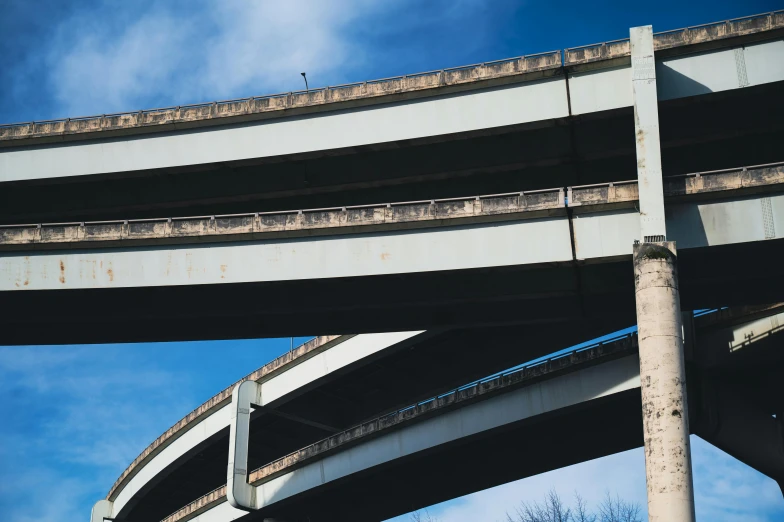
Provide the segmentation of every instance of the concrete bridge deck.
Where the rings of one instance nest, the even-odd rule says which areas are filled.
[[[328,373],[313,375],[278,399],[274,391],[263,392],[270,402],[251,423],[251,469],[260,466],[259,479],[281,474],[287,468],[341,449],[344,443],[353,444],[366,435],[374,436],[378,432],[352,428],[366,424],[380,413],[383,418],[414,422],[433,413],[431,397],[441,396],[458,386],[464,390],[460,396],[474,397],[459,384],[473,381],[512,365],[521,359],[532,360],[596,334],[622,326],[617,323],[597,324],[578,323],[560,334],[548,328],[528,329],[522,337],[519,328],[431,332],[427,334],[404,333],[391,337],[365,336],[315,339],[247,377],[275,390],[284,389],[275,380],[296,381],[299,374],[309,374],[307,364],[322,366],[317,357],[329,356],[331,361],[345,360],[344,366],[328,364]],[[150,446],[118,480],[107,498],[113,500],[117,520],[158,520],[193,499],[198,498],[225,481],[229,388],[183,419]],[[780,305],[772,307],[731,309],[697,317],[688,335],[690,359],[696,364],[695,389],[703,370],[727,389],[742,386],[757,410],[775,412],[784,405],[775,392],[775,383],[782,373],[781,334],[776,322],[784,319]],[[528,382],[573,369],[573,362],[581,367],[630,353],[636,348],[633,336],[597,346],[578,356],[563,357],[513,373]],[[210,493],[179,513],[187,519],[205,508],[205,501],[212,507],[223,501],[217,492]],[[727,351],[724,340],[738,338],[747,348]],[[730,442],[725,448],[746,462],[746,455]],[[716,426],[703,427],[696,432],[710,440]],[[463,357],[481,345],[487,346],[480,357]],[[302,448],[328,434],[327,442]],[[405,405],[424,401],[426,405],[412,410]],[[753,344],[746,336],[749,330],[757,332]],[[397,429],[399,422],[384,421],[386,427]],[[330,434],[347,428],[351,436]],[[408,375],[405,386],[400,384],[400,374]],[[629,413],[630,419],[640,421],[633,409]],[[438,364],[442,371],[434,373],[429,369]],[[498,392],[495,383],[485,391]],[[507,384],[518,383],[517,377],[508,379]],[[455,405],[447,400],[442,406],[449,408]]]
[[[0,125],[0,146],[17,140],[45,142],[95,138],[105,135],[111,136],[219,125],[268,117],[289,116],[296,109],[332,110],[348,106],[357,106],[360,99],[375,102],[398,98],[403,94],[428,96],[447,87],[476,84],[485,85],[491,80],[505,79],[520,81],[519,77],[569,67],[578,72],[628,62],[630,55],[629,39],[570,48],[563,51],[555,51],[453,68],[338,86],[240,99],[114,114]],[[767,33],[784,29],[784,10],[654,34],[654,49],[662,54],[677,55],[726,46],[738,38],[753,36],[752,41]],[[578,83],[578,88],[591,80],[585,79]],[[665,91],[664,99],[674,91]],[[752,68],[757,64],[752,57]]]
[[[0,226],[0,291],[61,290],[242,283],[337,278],[579,261],[598,262],[631,254],[631,244],[641,239],[635,205],[638,199],[637,181],[492,196],[264,214],[254,214],[114,222]],[[784,230],[784,163],[667,178],[664,197],[669,197],[667,225],[681,249],[696,248],[777,239]],[[207,247],[197,244],[203,242],[221,243]]]
[[[301,498],[303,494],[349,477],[356,473],[373,482],[373,475],[394,474],[400,478],[400,472],[380,468],[386,464],[458,442],[469,440],[487,432],[559,411],[566,412],[572,407],[639,388],[638,362],[634,355],[612,360],[634,346],[632,342],[614,344],[604,352],[596,349],[574,354],[464,388],[368,422],[318,442],[249,473],[248,481],[259,486],[257,511],[248,514],[225,503],[225,490],[218,489],[166,518],[165,522],[187,521],[202,512],[200,520],[256,520],[267,516],[319,520],[383,520],[392,514],[380,499],[381,491],[367,495],[367,487],[363,485],[352,501],[335,513],[336,502],[324,511],[321,499],[315,502]],[[435,489],[454,484],[455,480],[472,481],[463,473],[450,480],[445,468],[439,468],[440,486],[427,482]],[[417,480],[409,480],[411,486],[401,488],[407,492],[415,487],[423,490],[422,476],[417,473]],[[541,441],[536,435],[537,428],[529,425],[529,440]],[[398,496],[398,488],[382,492],[384,497]],[[517,474],[525,476],[527,469],[521,468]],[[334,490],[327,495],[342,495]],[[281,505],[288,501],[288,511]],[[588,367],[601,362],[601,366]]]
[[[251,465],[258,466],[336,431],[348,428],[382,412],[394,410],[512,366],[522,359],[531,360],[561,348],[624,326],[621,319],[575,322],[568,331],[556,334],[544,327],[526,329],[523,340],[519,328],[465,329],[441,332],[357,335],[317,338],[250,375],[246,379],[261,381],[264,388],[281,389],[280,382],[294,382],[299,374],[310,376],[280,397],[265,390],[270,402],[251,422],[253,431]],[[116,516],[130,519],[157,520],[225,481],[229,410],[232,386],[223,391],[177,423],[149,446],[118,479],[107,497],[116,503]],[[457,353],[469,354],[479,344],[493,347],[481,357],[455,357]],[[327,372],[308,373],[308,367],[321,367],[321,359],[344,362],[327,364]],[[435,375],[430,369],[439,366],[443,371]],[[401,375],[405,375],[406,386],[400,386]]]
[[[256,216],[239,217],[252,223],[221,231],[218,218],[143,223],[149,232],[131,240],[131,223],[3,228],[0,256],[0,287],[7,305],[0,342],[14,344],[251,337],[261,335],[307,334],[313,330],[347,332],[424,329],[459,324],[500,324],[528,320],[530,324],[574,320],[601,311],[629,316],[632,280],[627,263],[634,240],[640,239],[635,182],[509,196],[358,209],[368,225],[348,225],[349,209],[296,213],[272,218],[271,232],[251,231]],[[780,191],[784,168],[778,165],[668,178],[667,225],[680,250],[684,309],[776,301],[779,241],[784,225],[784,198]],[[309,234],[303,237],[258,238],[268,234]],[[191,242],[204,239],[233,239],[211,245]],[[43,316],[50,328],[38,326]],[[119,324],[135,324],[131,330]],[[767,277],[765,285],[754,282]]]
[[[227,505],[224,486],[199,497],[198,488],[189,490],[195,500],[164,519],[168,522],[256,519],[272,516],[292,520],[380,520],[418,507],[511,480],[643,444],[638,404],[639,383],[625,378],[599,385],[614,374],[613,365],[625,365],[628,375],[637,374],[636,337],[631,335],[521,368],[448,392],[437,382],[435,397],[411,389],[427,379],[413,378],[397,388],[393,407],[324,439],[277,458],[249,473],[249,481],[266,489],[259,497],[261,510],[248,515]],[[780,481],[784,461],[774,448],[760,452],[739,442],[731,430],[734,420],[706,394],[722,393],[739,399],[757,424],[784,406],[774,383],[784,375],[784,353],[781,349],[782,306],[722,310],[695,318],[687,349],[693,369],[690,379],[690,407],[695,433]],[[171,498],[173,482],[159,482],[154,490],[140,490],[135,511],[122,501],[126,484],[120,480],[110,495],[118,509],[114,513],[118,520],[147,520],[164,512]],[[423,356],[438,356],[440,335],[405,342],[416,347],[416,361],[426,364]],[[279,427],[257,421],[251,426],[251,449],[264,446]],[[383,348],[375,360],[397,375],[395,359],[409,351]],[[584,402],[567,405],[573,394],[591,387],[585,383],[598,384],[603,391]],[[544,461],[539,447],[553,436],[571,450],[553,448]],[[493,402],[521,387],[527,389],[519,404],[508,396],[497,409]],[[538,457],[519,446],[520,437],[535,439]],[[419,481],[403,480],[403,475],[430,476],[430,488],[422,488]],[[460,461],[463,473],[438,472],[451,461]],[[189,421],[197,424],[221,415],[204,411]],[[344,379],[367,373],[367,366],[354,365]],[[473,407],[478,416],[467,419],[454,411]],[[579,424],[581,445],[567,442]],[[420,396],[411,407],[402,407],[400,398]],[[199,447],[199,467],[206,467],[206,447]],[[464,332],[449,339],[452,355]],[[387,502],[392,494],[407,497],[407,503]],[[340,496],[358,490],[363,493],[350,502]],[[482,435],[483,422],[501,422]],[[375,447],[393,440],[394,452]],[[450,416],[461,416],[460,427],[451,425]],[[480,358],[464,362],[489,368]],[[219,443],[221,457],[225,466],[226,446]],[[604,419],[614,427],[610,431],[595,419]],[[510,458],[516,460],[518,467],[502,466]],[[504,420],[500,417],[519,414],[526,418]],[[490,339],[493,349],[482,352],[488,354],[502,346]],[[220,465],[213,471],[217,480],[223,475]],[[595,400],[606,392],[614,398]],[[293,411],[283,404],[280,413]],[[275,412],[264,408],[264,418]],[[461,374],[452,367],[445,373]],[[202,487],[208,484],[204,475],[201,479]]]
[[[124,115],[10,127],[7,133],[20,138],[0,140],[0,180],[6,180],[0,202],[0,223],[107,220],[166,215],[210,215],[236,212],[240,208],[263,211],[331,207],[364,203],[540,189],[628,179],[635,170],[629,43],[625,40],[565,51],[563,65],[560,53],[462,68],[445,75],[440,72],[292,96],[294,106],[280,110],[271,98]],[[665,173],[672,174],[776,161],[783,128],[781,90],[784,44],[781,12],[659,35],[656,56]]]

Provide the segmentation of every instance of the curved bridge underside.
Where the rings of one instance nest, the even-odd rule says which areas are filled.
[[[642,445],[636,337],[631,336],[505,374],[449,393],[443,390],[510,365],[515,357],[535,358],[556,349],[544,328],[538,346],[530,331],[528,344],[519,344],[519,329],[509,329],[507,338],[484,331],[414,333],[377,343],[373,357],[362,357],[357,350],[368,343],[361,334],[331,346],[328,340],[321,353],[340,359],[339,349],[353,354],[354,362],[303,385],[303,389],[259,409],[251,425],[250,482],[257,486],[258,511],[246,514],[225,502],[226,427],[205,438],[205,421],[227,425],[221,411],[193,420],[201,441],[166,467],[142,462],[137,480],[150,481],[140,489],[120,482],[113,516],[120,521],[163,520],[167,522],[219,520],[277,518],[284,520],[379,520],[497,484]],[[784,479],[784,454],[776,454],[776,425],[770,414],[784,408],[776,389],[784,374],[784,351],[780,349],[784,314],[780,306],[728,309],[695,318],[687,336],[690,365],[690,407],[693,432],[778,480]],[[745,411],[742,423],[754,422],[761,438],[754,443],[735,431],[739,410]],[[273,381],[287,375],[289,382],[318,359],[307,360],[267,382],[279,389]],[[484,339],[489,347],[478,360],[460,357]],[[343,402],[357,389],[373,397],[364,404]],[[315,416],[301,405],[319,402],[323,416]],[[435,393],[437,397],[402,409],[407,400],[421,400]],[[400,374],[410,375],[409,386],[400,386]],[[591,331],[578,326],[574,339]],[[122,499],[135,489],[137,493],[132,502]],[[429,368],[440,363],[443,371],[435,374]],[[217,489],[207,494],[211,476]],[[358,413],[341,419],[340,411]],[[290,454],[280,441],[289,441]]]

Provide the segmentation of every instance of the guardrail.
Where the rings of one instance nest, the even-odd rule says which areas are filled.
[[[580,211],[599,210],[607,206],[625,205],[638,200],[637,180],[590,185],[465,197],[312,209],[201,216],[83,222],[0,225],[0,246],[95,242],[104,241],[152,240],[228,236],[250,238],[269,233],[292,233],[340,228],[358,229],[362,227],[419,222],[424,227],[427,223],[453,219],[491,219],[495,216],[515,214],[519,217],[536,217],[556,214],[567,207]],[[672,176],[664,178],[664,192],[666,197],[679,197],[721,191],[758,188],[784,183],[784,162]]]
[[[539,213],[564,207],[564,188],[550,189],[478,196],[301,210],[167,218],[43,224],[0,225],[0,244],[8,245],[151,239],[216,236],[284,232],[430,221],[444,219],[467,218],[515,213]]]
[[[249,473],[247,482],[256,483],[267,480],[317,455],[323,455],[339,447],[344,447],[357,439],[375,435],[379,432],[405,422],[420,418],[435,411],[450,408],[464,402],[534,381],[544,376],[562,372],[575,367],[593,363],[598,360],[630,353],[638,348],[637,333],[634,332],[603,341],[543,360],[532,363],[525,363],[517,367],[473,382],[386,414],[329,437],[276,460]]]
[[[235,386],[243,381],[250,380],[261,382],[265,381],[306,357],[311,356],[342,337],[348,339],[351,335],[328,335],[317,336],[301,344],[289,351],[273,359],[258,369],[232,384],[186,415],[146,447],[123,472],[112,486],[106,499],[113,499],[114,494],[128,482],[138,471],[147,462],[194,425],[196,420],[213,412],[231,400],[231,395]]]
[[[784,27],[784,10],[770,12],[728,20],[661,32],[654,34],[654,50],[663,50],[685,45],[696,44],[750,34]],[[629,56],[630,52],[629,38],[564,49],[564,65],[569,66]]]
[[[710,171],[698,172],[673,176],[668,176],[663,179],[663,190],[666,197],[673,198],[724,191],[756,188],[784,183],[784,162]],[[569,187],[566,192],[567,206],[572,208],[587,206],[597,209],[602,205],[617,205],[632,202],[639,199],[637,179],[617,182]]]
[[[530,73],[628,56],[630,51],[628,38],[560,50],[527,55],[463,66],[327,87],[227,100],[108,114],[5,124],[0,124],[0,140],[66,135],[166,125],[229,117],[237,117],[405,92],[455,85],[496,78]],[[784,27],[784,9],[773,12],[657,33],[654,36],[654,49],[661,50],[751,34]]]
[[[458,85],[476,81],[543,71],[561,66],[561,51],[551,51],[470,65],[354,83],[252,97],[101,115],[6,124],[0,124],[0,140],[53,135],[77,134],[91,132],[182,123],[218,118],[236,117],[332,103],[446,86]]]
[[[597,361],[633,353],[638,348],[636,332],[610,339],[541,361],[526,363],[509,370],[504,371],[394,411],[329,437],[276,460],[249,473],[248,482],[256,484],[288,471],[317,456],[321,457],[339,448],[343,448],[405,422],[415,421],[438,410],[444,410],[475,399],[504,391],[520,385],[531,383],[544,376],[568,371],[577,366],[593,364]],[[186,517],[198,514],[218,503],[225,501],[227,489],[225,485],[210,492],[165,518],[160,522],[177,522]]]

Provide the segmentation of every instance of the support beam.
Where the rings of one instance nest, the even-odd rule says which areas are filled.
[[[694,522],[695,518],[686,390],[686,380],[677,272],[675,243],[641,243],[634,246],[634,263],[643,423],[649,522]]]
[[[641,243],[636,242],[633,252],[638,330],[642,406],[649,522],[695,522],[695,516],[687,405],[683,334],[678,286],[676,246],[674,242],[666,242],[666,233],[658,113],[658,100],[652,26],[630,28],[630,37],[640,217]]]
[[[317,428],[330,433],[336,433],[342,430],[332,426],[298,416],[282,412],[273,408],[264,408],[259,408],[259,409],[271,415],[309,426]]]
[[[105,522],[105,520],[112,520],[113,502],[106,500],[99,500],[94,506],[91,511],[90,522]]]
[[[776,481],[784,494],[784,427],[780,418],[774,418],[741,395],[737,390],[730,389],[705,379],[700,388],[699,413],[696,417],[694,433],[713,445],[751,467]]]
[[[248,450],[251,406],[262,404],[261,397],[262,386],[255,381],[243,381],[235,387],[232,393],[231,414],[230,420],[229,455],[226,492],[228,501],[231,506],[238,509],[249,511],[257,509],[256,504],[256,488],[248,483]]]
[[[630,37],[637,165],[639,188],[639,198],[642,242],[660,242],[666,240],[666,234],[659,129],[657,88],[652,26],[630,28]]]

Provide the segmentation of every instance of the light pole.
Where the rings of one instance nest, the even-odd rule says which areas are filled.
[[[302,72],[301,74],[305,81],[306,87],[306,92],[310,91],[309,90],[306,74],[306,72]]]

